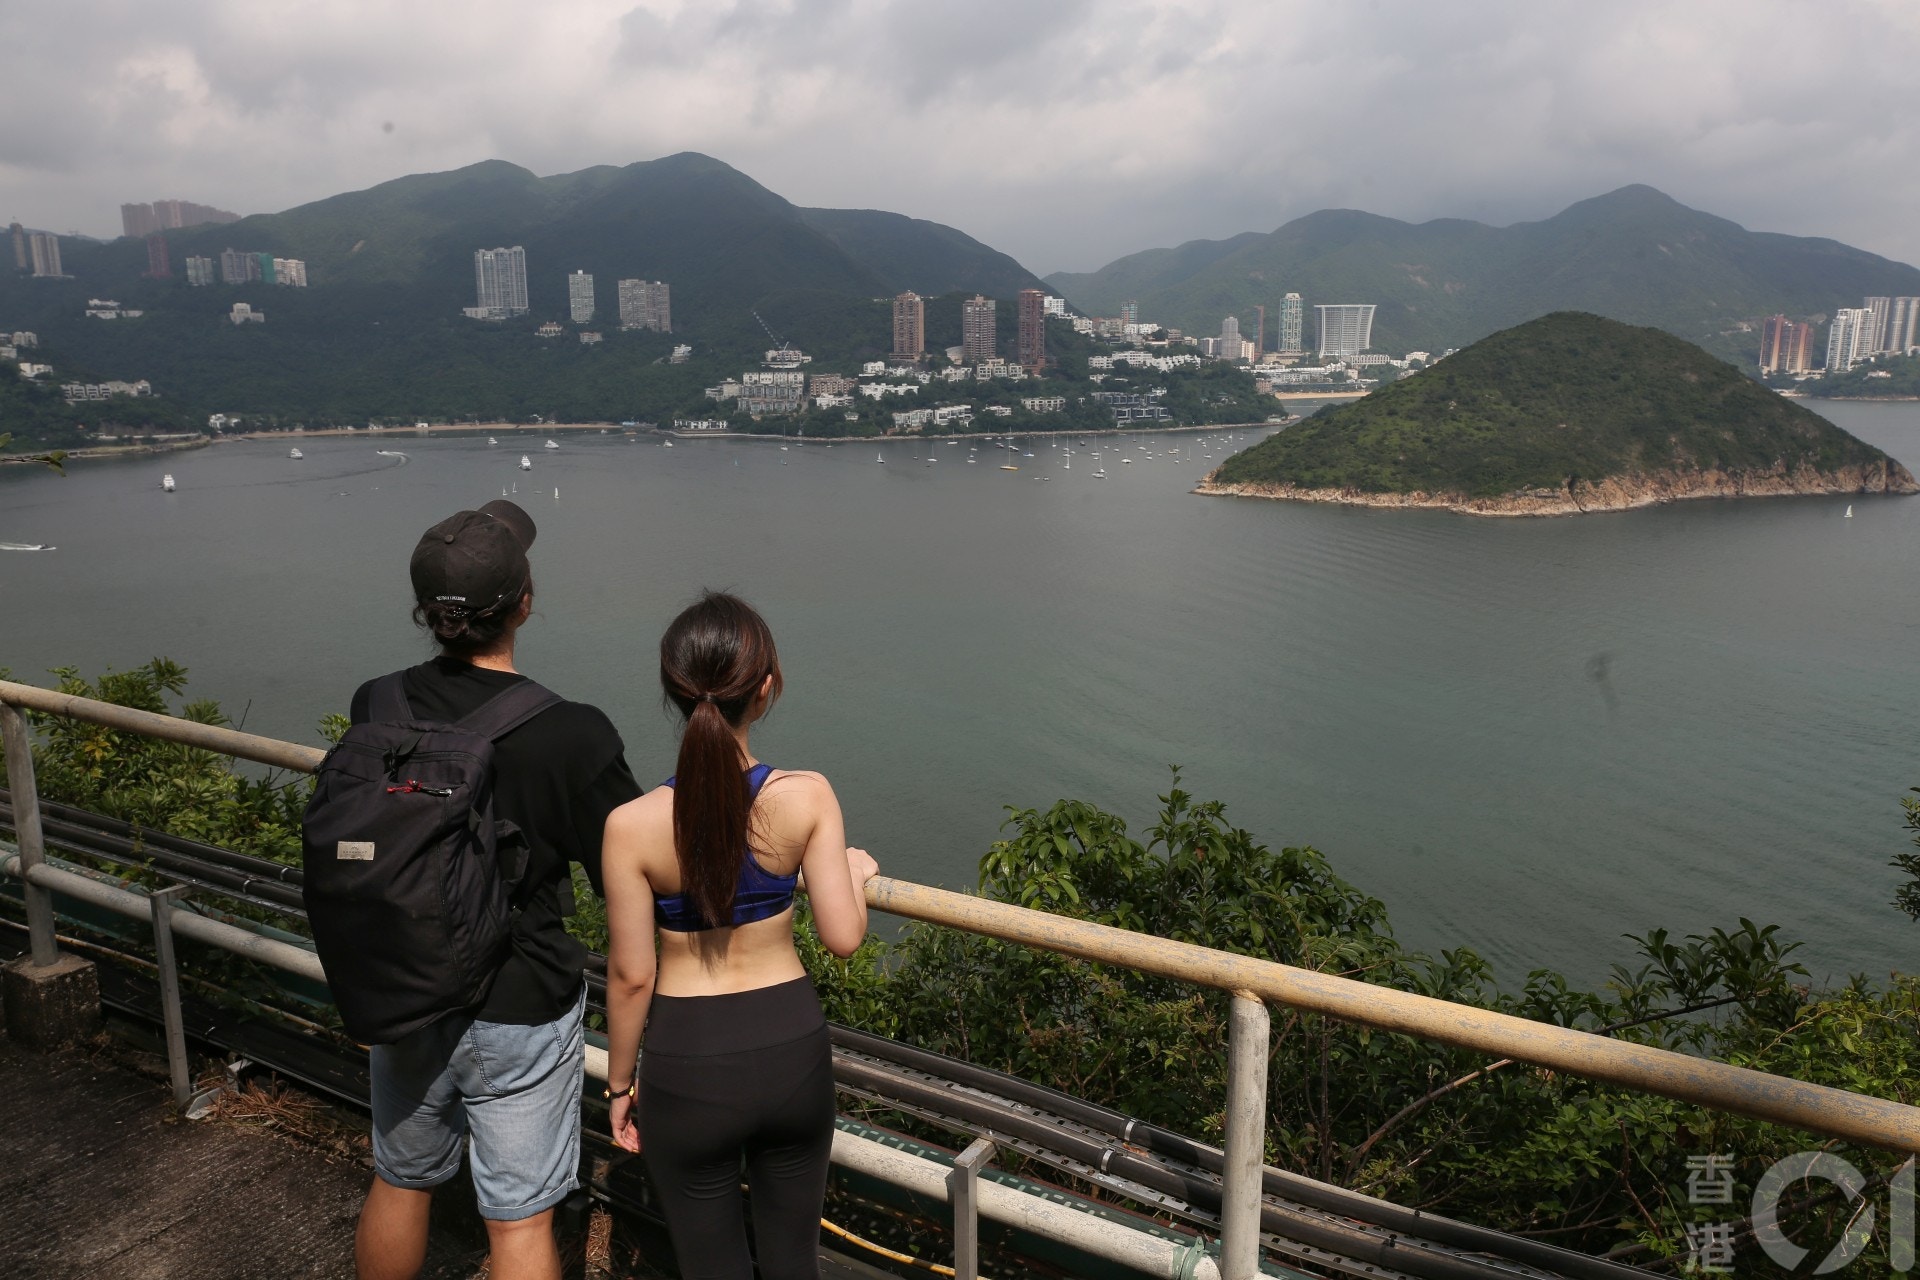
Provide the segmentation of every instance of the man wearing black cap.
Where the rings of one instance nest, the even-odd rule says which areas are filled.
[[[375,1175],[355,1238],[360,1280],[411,1279],[424,1265],[431,1189],[457,1175],[467,1135],[479,1208],[489,1228],[493,1280],[557,1280],[561,1272],[552,1229],[553,1208],[577,1186],[586,950],[562,926],[572,898],[570,863],[580,863],[598,891],[602,832],[607,812],[640,794],[613,724],[592,705],[560,701],[497,740],[494,758],[494,813],[520,827],[530,846],[528,870],[517,892],[511,952],[479,1009],[442,1018],[390,1045],[372,1047]],[[532,610],[533,588],[527,553],[537,532],[526,511],[503,499],[447,518],[423,534],[410,559],[416,622],[431,631],[440,652],[403,673],[404,691],[415,720],[452,723],[524,679],[514,668],[515,635]],[[355,724],[371,719],[371,681],[355,694],[350,713]]]

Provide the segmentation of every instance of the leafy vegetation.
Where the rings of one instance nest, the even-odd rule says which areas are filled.
[[[1685,207],[1650,186],[1631,186],[1575,204],[1547,220],[1498,228],[1455,218],[1411,224],[1354,210],[1322,210],[1273,230],[1130,255],[1089,274],[1051,274],[1047,284],[1093,314],[1115,315],[1125,299],[1138,298],[1143,317],[1196,332],[1216,332],[1222,316],[1235,313],[1250,333],[1255,304],[1267,305],[1270,324],[1284,292],[1299,292],[1307,302],[1375,302],[1375,346],[1382,351],[1445,350],[1552,311],[1576,309],[1665,330],[1750,365],[1759,345],[1753,318],[1781,311],[1797,316],[1825,315],[1866,295],[1920,294],[1920,270],[1825,239],[1750,232],[1729,221]]]
[[[1809,395],[1824,398],[1920,398],[1920,356],[1886,356],[1873,363],[1860,365],[1849,371],[1828,373],[1817,379],[1798,383],[1788,380],[1786,385],[1796,387]]]
[[[1920,1100],[1920,980],[1897,975],[1882,987],[1857,977],[1840,990],[1814,990],[1778,927],[1749,921],[1678,940],[1659,928],[1627,938],[1630,956],[1594,991],[1542,969],[1505,991],[1471,949],[1425,954],[1401,946],[1382,903],[1340,877],[1324,854],[1306,847],[1271,848],[1184,789],[1177,771],[1141,838],[1122,816],[1079,801],[1010,811],[1007,834],[982,857],[979,893],[991,899],[1181,940],[1910,1103]],[[1269,1070],[1268,1159],[1284,1167],[1408,1204],[1638,1263],[1668,1268],[1685,1258],[1689,1225],[1742,1221],[1755,1182],[1777,1158],[1817,1146],[1847,1159],[1878,1183],[1896,1172],[1898,1157],[1535,1068],[1276,1007]],[[953,931],[913,925],[892,943],[871,939],[848,961],[830,957],[801,929],[804,957],[833,1019],[1051,1084],[1177,1131],[1218,1139],[1223,1123],[1227,1006],[1224,994]],[[157,828],[282,859],[294,858],[306,780],[245,776],[222,756],[40,716],[35,763],[44,795]],[[161,658],[135,670],[87,680],[69,668],[55,673],[62,690],[215,724],[226,720],[212,701],[185,700],[185,669]],[[1817,1258],[1845,1231],[1856,1206],[1837,1195],[1796,1197],[1782,1217],[1788,1233]],[[1693,1203],[1688,1191],[1704,1156],[1726,1157],[1734,1185],[1728,1203]],[[604,921],[582,883],[582,936],[604,946]],[[1860,1259],[1864,1275],[1891,1266],[1883,1233]],[[1740,1246],[1741,1274],[1768,1274],[1749,1235]],[[1920,842],[1920,801],[1907,801],[1907,824]],[[338,736],[338,717],[322,722],[322,736]],[[1920,853],[1898,863],[1920,877]]]
[[[1592,315],[1564,311],[1500,332],[1360,400],[1323,412],[1226,460],[1217,476],[1227,483],[1289,483],[1308,488],[1349,488],[1372,493],[1455,493],[1484,498],[1672,470],[1764,471],[1807,464],[1825,473],[1846,465],[1899,464],[1815,414],[1775,394],[1700,349],[1656,329],[1633,327]]]
[[[1483,960],[1466,948],[1429,956],[1400,946],[1380,902],[1341,879],[1313,848],[1272,849],[1229,823],[1219,803],[1196,803],[1176,777],[1142,843],[1119,816],[1076,801],[1010,813],[1009,833],[980,863],[983,897],[1173,938],[1902,1101],[1916,1099],[1911,1070],[1920,1063],[1920,982],[1900,976],[1881,989],[1858,979],[1842,991],[1812,991],[1778,928],[1747,922],[1678,940],[1659,928],[1629,939],[1632,955],[1598,991],[1579,990],[1554,971],[1533,971],[1519,992],[1500,991]],[[1280,1166],[1430,1210],[1644,1263],[1685,1256],[1688,1224],[1740,1220],[1756,1179],[1779,1157],[1820,1144],[1806,1134],[1290,1010],[1276,1009],[1269,1072],[1268,1160]],[[832,1018],[1051,1084],[1176,1130],[1218,1139],[1225,1095],[1227,998],[1223,994],[948,930],[912,925],[891,947],[873,943],[844,963],[811,946],[807,960]],[[1728,1156],[1736,1188],[1730,1205],[1690,1204],[1688,1157]],[[1783,1219],[1800,1244],[1837,1241],[1849,1216],[1844,1202],[1809,1205]],[[1897,1157],[1825,1143],[1874,1178],[1893,1173]]]

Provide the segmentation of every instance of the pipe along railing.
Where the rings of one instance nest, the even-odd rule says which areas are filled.
[[[1428,1040],[1880,1148],[1920,1155],[1920,1108],[1426,996],[885,877],[874,877],[865,889],[874,910],[1225,991],[1232,994],[1220,1275],[1235,1280],[1257,1274],[1270,1003]],[[157,935],[190,937],[307,977],[325,980],[314,953],[147,900],[46,864],[24,709],[88,722],[308,774],[324,759],[324,750],[0,680],[0,722],[14,807],[18,854],[0,861],[23,880],[33,965],[55,963],[53,896],[55,891],[153,921]],[[588,1047],[588,1073],[606,1079],[605,1051]],[[183,1073],[175,1068],[176,1093],[185,1104]]]

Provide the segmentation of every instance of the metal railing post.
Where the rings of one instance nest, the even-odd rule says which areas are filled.
[[[956,1280],[977,1280],[979,1263],[978,1222],[979,1212],[978,1173],[994,1152],[994,1144],[986,1138],[977,1138],[955,1159],[953,1169],[948,1178],[954,1226],[954,1271]]]
[[[8,785],[11,795],[30,942],[31,963],[37,967],[52,966],[58,958],[52,893],[27,879],[24,872],[44,861],[45,849],[31,750],[31,736],[23,710],[10,704],[0,703],[0,741],[4,741]]]
[[[1221,1222],[1222,1231],[1221,1280],[1251,1280],[1260,1274],[1260,1233],[1267,1095],[1267,1070],[1270,1045],[1270,1017],[1264,1002],[1250,992],[1234,991],[1231,1002]]]
[[[188,886],[174,885],[149,894],[149,901],[153,927],[170,1076],[176,1106],[184,1113],[192,1101],[191,1080],[185,1042],[178,972],[175,959],[172,914],[175,902],[186,897]]]

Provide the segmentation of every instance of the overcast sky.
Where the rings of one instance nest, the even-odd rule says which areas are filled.
[[[170,196],[263,213],[404,175],[501,157],[545,174],[694,150],[722,158],[798,204],[881,208],[952,224],[1041,271],[1088,270],[1134,250],[1276,226],[1319,207],[1349,206],[1413,220],[1456,215],[1502,224],[1547,216],[1572,201],[1638,181],[1753,228],[1831,237],[1908,262],[1920,262],[1920,3],[1627,2],[1278,3],[1267,0],[543,0],[0,0],[0,220],[97,235],[119,234],[118,204]]]

